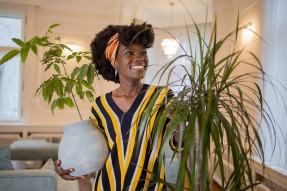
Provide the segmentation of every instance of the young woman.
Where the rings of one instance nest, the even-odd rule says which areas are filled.
[[[164,166],[161,167],[160,174],[157,174],[158,170],[158,159],[159,149],[152,149],[153,141],[152,131],[156,128],[153,124],[161,108],[157,107],[166,97],[169,98],[173,95],[171,89],[163,89],[158,96],[154,93],[160,88],[155,86],[140,83],[145,75],[148,65],[147,49],[153,45],[154,39],[154,33],[151,26],[145,23],[141,25],[110,25],[96,35],[91,44],[92,57],[95,68],[104,79],[119,83],[119,87],[111,92],[96,98],[92,107],[91,117],[94,121],[95,125],[103,131],[107,137],[110,153],[105,165],[98,175],[93,186],[94,190],[159,190],[163,189],[163,184],[158,184],[151,180],[151,174],[147,170],[156,174],[164,179]],[[154,108],[154,115],[146,126],[146,129],[142,139],[140,139],[140,145],[137,150],[137,145],[139,140],[137,128],[143,112],[149,101],[153,96],[157,96]],[[56,161],[55,165],[57,173],[63,178],[67,180],[74,180],[82,177],[73,177],[68,174],[74,169],[63,170],[60,166],[60,161]],[[171,140],[172,145],[176,140]]]

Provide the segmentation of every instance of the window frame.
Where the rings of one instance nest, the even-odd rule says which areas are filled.
[[[26,12],[24,8],[19,8],[18,6],[16,10],[16,8],[6,7],[4,6],[0,8],[0,16],[2,17],[19,18],[22,20],[21,25],[21,39],[24,40],[25,40],[26,33],[25,32],[26,16]],[[22,63],[20,63],[21,68],[20,66],[19,70],[20,70],[19,82],[18,82],[20,90],[19,91],[18,100],[19,104],[18,111],[18,117],[13,119],[0,119],[0,124],[7,123],[18,123],[23,122],[23,86],[24,88],[23,79],[23,72]],[[16,43],[14,47],[10,47],[0,46],[0,52],[8,53],[10,51],[16,48],[17,49],[21,49],[16,45]]]

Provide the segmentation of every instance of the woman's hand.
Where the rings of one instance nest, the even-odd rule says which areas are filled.
[[[59,176],[63,179],[68,180],[75,180],[80,179],[85,177],[83,176],[73,176],[69,175],[69,173],[75,171],[73,170],[75,169],[71,168],[65,170],[64,171],[60,165],[61,164],[61,160],[55,160],[54,164],[55,170]]]

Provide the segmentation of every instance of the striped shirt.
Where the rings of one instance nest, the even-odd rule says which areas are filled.
[[[159,111],[158,105],[164,101],[167,94],[169,98],[173,95],[171,89],[163,89],[157,98],[154,107],[156,113],[151,118],[139,147],[139,149],[137,148],[138,140],[138,133],[137,129],[139,121],[138,115],[139,117],[147,105],[151,97],[153,97],[158,87],[144,84],[132,105],[128,111],[124,113],[116,104],[113,100],[111,92],[96,98],[93,104],[91,116],[96,126],[103,130],[107,138],[110,153],[105,165],[98,174],[94,184],[93,189],[98,191],[103,190],[107,191],[124,190],[160,190],[163,188],[163,184],[158,185],[150,180],[151,176],[145,169],[154,173],[157,174],[158,168],[158,163],[157,159],[159,152],[160,143],[158,144],[158,148],[154,149],[151,147],[152,139],[151,133],[154,127],[154,123]],[[164,180],[164,167],[162,164],[160,176]],[[159,142],[161,142],[161,136]]]

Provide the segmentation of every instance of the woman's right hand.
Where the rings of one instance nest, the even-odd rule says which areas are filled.
[[[65,170],[64,171],[60,165],[61,164],[61,160],[55,160],[54,165],[56,173],[63,179],[68,180],[75,180],[80,179],[85,177],[83,176],[73,176],[69,175],[69,173],[75,171],[73,170],[75,169],[71,168]]]

